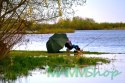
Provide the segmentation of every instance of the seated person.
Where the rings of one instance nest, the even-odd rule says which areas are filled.
[[[67,46],[67,51],[69,51],[73,49],[74,47],[75,51],[73,52],[77,52],[81,50],[80,49],[78,45],[73,45],[70,40],[68,40],[65,45],[66,48]]]

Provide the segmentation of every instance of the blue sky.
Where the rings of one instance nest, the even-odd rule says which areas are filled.
[[[76,16],[91,18],[92,18],[97,22],[125,22],[125,0],[87,0],[86,4],[85,5],[81,7],[77,7],[76,9],[78,10],[75,15]]]

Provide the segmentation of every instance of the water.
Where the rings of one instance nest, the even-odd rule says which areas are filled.
[[[16,80],[15,83],[52,83],[124,83],[125,81],[124,76],[125,78],[125,42],[125,31],[123,30],[87,30],[81,31],[83,30],[78,30],[74,33],[67,33],[67,35],[74,45],[75,44],[76,44],[80,46],[80,48],[86,51],[106,52],[115,53],[117,54],[99,54],[101,55],[91,54],[92,55],[85,54],[82,56],[91,57],[100,57],[107,58],[111,60],[111,63],[109,64],[100,64],[96,66],[93,66],[94,68],[103,74],[102,76],[98,75],[95,75],[95,77],[91,76],[92,72],[95,69],[89,70],[88,75],[91,75],[87,77],[84,75],[83,77],[77,76],[79,77],[66,77],[65,74],[61,74],[61,76],[59,77],[48,77],[48,72],[47,74],[46,70],[38,70],[30,71],[30,75],[29,75],[26,77],[21,77]],[[49,38],[52,34],[47,34],[41,35],[36,34],[32,34],[30,35],[26,35],[26,38],[29,39],[30,42],[27,44],[26,45],[24,44],[19,47],[18,48],[18,44],[14,49],[19,50],[46,50],[46,43]],[[113,72],[114,77],[112,80],[111,74]],[[61,49],[64,51],[65,49],[66,48]],[[118,53],[122,53],[123,54],[118,54]],[[73,69],[70,70],[73,71]]]
[[[75,33],[67,33],[67,35],[72,42],[74,44],[75,44],[79,45],[82,50],[87,51],[105,52],[116,53],[125,53],[125,30],[76,30]],[[51,35],[52,37],[52,34],[32,34],[30,35],[26,35],[26,39],[29,39],[29,43],[21,45],[22,46],[18,46],[18,45],[14,47],[14,49],[19,50],[47,50],[46,47],[46,43],[48,40]],[[61,50],[65,51],[65,47]]]
[[[31,71],[29,76],[25,77],[24,77],[17,79],[15,83],[53,83],[51,82],[56,83],[124,83],[125,81],[124,76],[125,78],[125,54],[105,54],[97,55],[93,54],[89,55],[87,54],[82,56],[91,57],[100,57],[107,58],[111,59],[111,63],[109,64],[102,64],[95,66],[91,66],[87,68],[91,68],[93,69],[89,69],[88,72],[84,73],[86,72],[82,73],[85,75],[81,76],[76,76],[77,72],[77,70],[75,73],[74,70],[74,68],[73,68],[68,72],[70,72],[68,77],[67,75],[66,77],[65,73],[63,73],[59,76],[52,76],[50,73],[49,76],[46,70],[38,70],[38,69],[34,71]],[[95,70],[102,74],[100,75],[96,75],[94,74],[94,70]],[[72,75],[74,76],[71,76],[71,73],[72,71]],[[73,75],[73,73],[74,71],[75,74]]]

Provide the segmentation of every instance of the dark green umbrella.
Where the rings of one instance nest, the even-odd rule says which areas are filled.
[[[56,53],[57,52],[64,47],[65,44],[68,39],[66,34],[59,34],[55,33],[57,34],[52,35],[49,39],[46,44],[47,50],[49,53]]]

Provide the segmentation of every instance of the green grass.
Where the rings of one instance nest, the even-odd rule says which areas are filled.
[[[63,55],[76,54],[74,52],[70,52],[62,51],[59,53],[49,53],[46,51],[24,51],[14,50],[16,51],[12,51],[11,50],[10,55],[15,55],[13,56],[17,55],[21,56],[19,55],[25,55],[30,56],[28,55],[32,56],[36,56],[45,55],[50,56],[48,55],[52,56],[51,55],[57,56],[58,55]],[[84,51],[80,53],[85,54],[108,54],[110,53],[98,52],[92,52],[88,51]]]
[[[13,80],[17,79],[18,76],[24,76],[28,75],[28,71],[31,70],[38,68],[40,68],[44,69],[44,65],[45,67],[46,65],[53,69],[57,67],[76,67],[74,66],[82,67],[87,66],[94,65],[98,64],[98,62],[106,63],[110,63],[110,60],[103,58],[85,57],[69,56],[66,55],[71,53],[68,53],[64,52],[58,53],[48,53],[45,51],[11,51],[9,55],[11,56],[5,59],[0,61],[0,74],[4,75],[4,79],[5,78],[8,80]],[[72,53],[74,52],[70,52]]]
[[[74,31],[74,29],[69,28],[65,29],[61,28],[51,28],[47,29],[49,28],[45,28],[38,31],[38,33],[46,34],[49,33],[68,33],[66,32],[71,33],[75,32]]]

